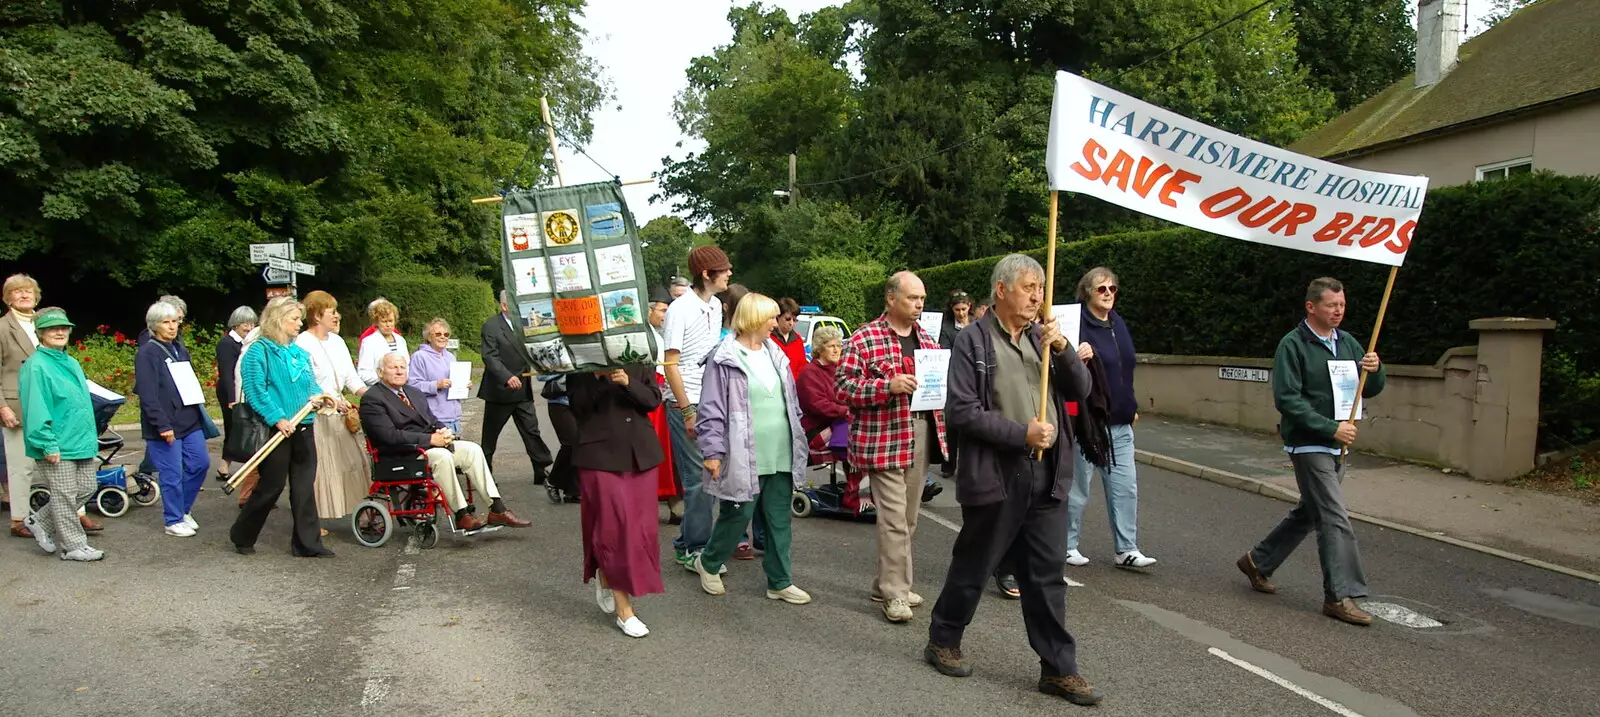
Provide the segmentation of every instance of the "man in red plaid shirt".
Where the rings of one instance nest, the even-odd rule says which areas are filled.
[[[889,622],[904,623],[913,617],[911,609],[922,604],[922,597],[911,591],[913,581],[911,543],[917,523],[921,490],[929,465],[943,460],[945,434],[942,411],[911,412],[910,400],[917,387],[914,371],[914,352],[918,349],[940,349],[937,341],[917,324],[927,293],[919,277],[908,271],[896,273],[887,281],[885,314],[859,327],[849,340],[837,373],[836,386],[841,400],[853,408],[848,455],[852,468],[866,473],[876,509],[879,568],[871,593],[873,601],[883,603],[883,613]]]

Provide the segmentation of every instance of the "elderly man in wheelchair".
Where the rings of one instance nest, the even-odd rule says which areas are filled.
[[[489,526],[528,527],[532,523],[520,519],[505,507],[480,447],[474,443],[456,439],[451,430],[433,416],[421,394],[407,385],[408,369],[407,356],[390,352],[381,358],[379,364],[380,383],[363,395],[359,411],[362,425],[380,460],[413,457],[422,451],[436,483],[454,515],[458,530],[470,532]],[[475,508],[464,495],[456,477],[458,468],[470,482],[472,491],[491,498],[487,520],[474,516]]]

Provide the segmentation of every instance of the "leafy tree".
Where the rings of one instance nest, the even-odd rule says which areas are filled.
[[[1492,27],[1522,8],[1532,4],[1539,0],[1489,0],[1490,11],[1482,17],[1486,28]]]
[[[687,276],[687,254],[697,243],[698,235],[682,218],[674,216],[662,216],[652,220],[639,229],[639,237],[643,246],[642,250],[647,277],[653,286],[666,286],[673,276]]]
[[[1412,70],[1415,56],[1415,32],[1410,23],[1412,3],[1407,0],[1293,0],[1292,9],[1298,40],[1297,52],[1300,62],[1308,69],[1312,81],[1333,93],[1339,111],[1349,109],[1376,94]]]

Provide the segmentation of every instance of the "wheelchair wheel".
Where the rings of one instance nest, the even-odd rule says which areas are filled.
[[[36,512],[43,509],[50,502],[50,493],[47,487],[36,485],[30,489],[28,505],[31,512]]]
[[[136,473],[133,477],[136,490],[128,494],[134,504],[142,507],[148,507],[157,503],[161,496],[159,484],[147,475]]]
[[[387,543],[395,531],[395,520],[389,510],[387,502],[369,499],[358,504],[351,517],[353,533],[359,543],[370,548],[380,547]]]
[[[432,549],[437,545],[439,538],[439,532],[436,525],[433,521],[426,521],[419,523],[416,527],[416,532],[418,539],[420,548],[425,549]]]
[[[123,489],[115,487],[104,487],[96,492],[92,504],[101,515],[112,518],[119,517],[126,513],[130,504],[128,493]]]
[[[803,518],[809,517],[813,514],[815,505],[812,499],[807,493],[800,491],[794,491],[792,495],[791,504],[791,512],[794,517]]]

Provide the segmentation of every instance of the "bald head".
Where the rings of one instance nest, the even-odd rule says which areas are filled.
[[[379,374],[383,383],[393,389],[397,389],[405,385],[408,379],[408,364],[407,357],[403,354],[391,352],[383,355],[378,362]]]
[[[921,314],[926,297],[926,292],[923,282],[911,271],[901,271],[892,275],[886,283],[886,311],[892,323],[901,328],[916,321]]]

